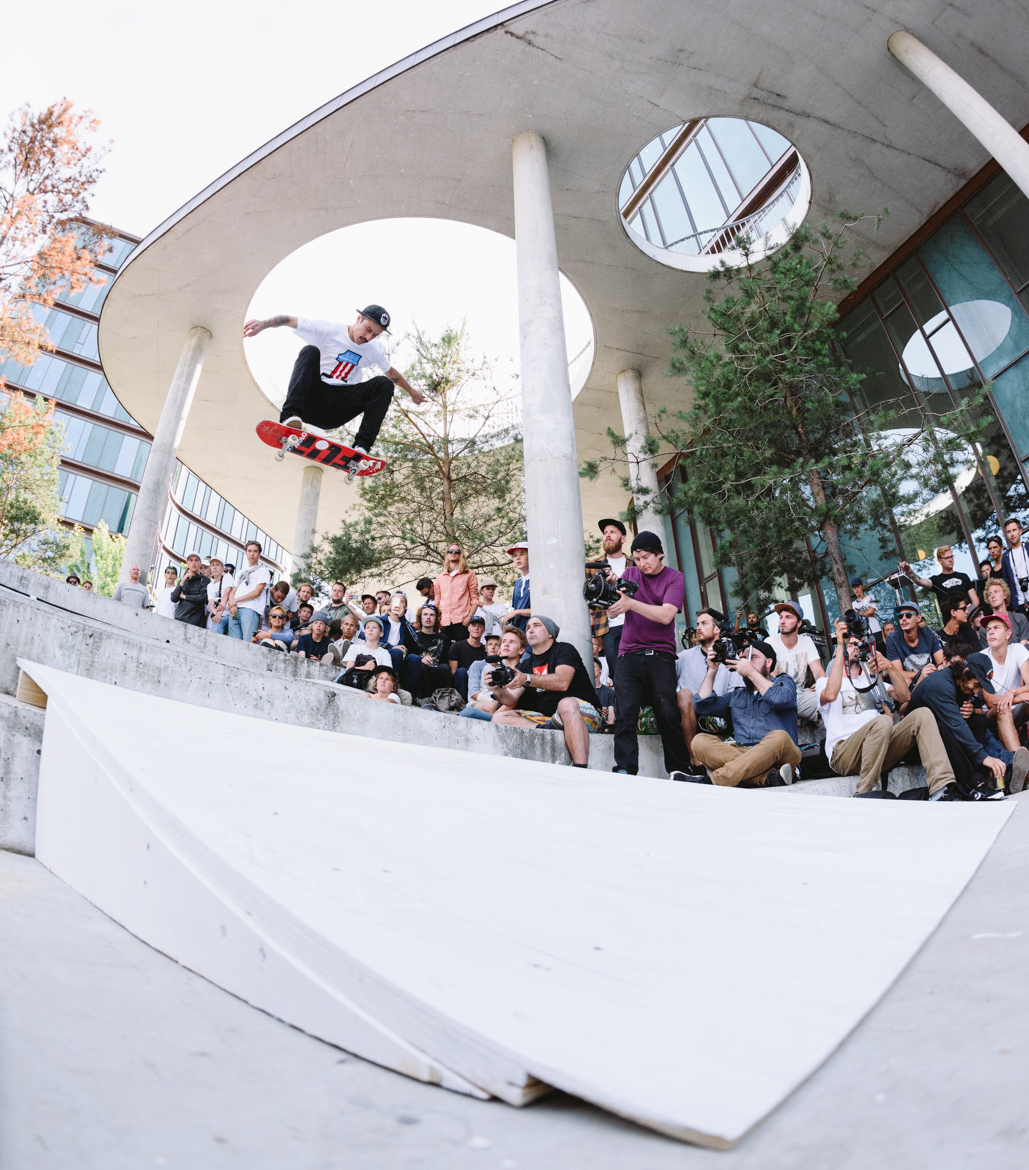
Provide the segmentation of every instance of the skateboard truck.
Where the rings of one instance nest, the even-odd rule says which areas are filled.
[[[283,460],[286,453],[307,439],[308,437],[307,432],[302,432],[298,435],[288,435],[283,437],[280,441],[280,449],[276,456],[279,461]]]

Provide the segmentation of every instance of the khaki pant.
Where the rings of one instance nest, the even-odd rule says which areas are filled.
[[[767,734],[758,744],[746,747],[726,743],[715,736],[703,733],[694,737],[691,747],[693,756],[710,771],[713,784],[725,786],[763,786],[767,772],[786,763],[796,768],[801,760],[801,751],[786,731],[776,730]],[[747,783],[759,779],[758,785]]]
[[[955,778],[932,712],[924,707],[912,712],[895,725],[890,715],[882,714],[867,723],[835,746],[830,764],[834,771],[841,775],[861,774],[856,791],[860,793],[872,791],[880,782],[880,776],[888,772],[916,743],[925,772],[930,793],[934,793]]]

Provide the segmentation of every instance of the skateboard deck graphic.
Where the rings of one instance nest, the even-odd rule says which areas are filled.
[[[386,461],[375,457],[363,455],[337,441],[312,432],[291,428],[272,421],[264,420],[256,426],[256,434],[265,444],[278,449],[280,459],[284,457],[287,451],[325,466],[331,466],[348,473],[352,470],[350,461],[355,458],[361,459],[356,475],[369,476],[380,472],[386,465]]]

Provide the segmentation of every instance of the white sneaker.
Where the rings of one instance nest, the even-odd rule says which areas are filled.
[[[304,424],[300,416],[292,415],[285,419],[281,424],[282,425],[291,428],[300,430],[304,429]]]
[[[366,456],[368,455],[368,451],[364,448],[360,446],[355,446],[351,449],[356,453]]]
[[[783,764],[779,769],[779,773],[785,785],[791,785],[793,782],[793,769],[791,765],[787,764]]]

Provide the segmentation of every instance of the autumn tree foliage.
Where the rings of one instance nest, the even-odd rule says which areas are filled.
[[[0,411],[0,558],[12,560],[24,567],[51,573],[59,572],[68,554],[70,539],[61,524],[58,477],[61,451],[64,443],[63,427],[53,422],[53,405],[41,397],[33,404],[18,393],[5,400]]]
[[[93,142],[99,124],[90,111],[77,112],[69,99],[65,98],[36,113],[28,105],[12,114],[0,145],[0,349],[21,363],[29,365],[47,344],[44,327],[32,312],[36,304],[48,310],[63,287],[79,290],[88,282],[99,280],[92,270],[109,249],[107,228],[81,222],[88,210],[89,196],[100,176],[106,147]]]

